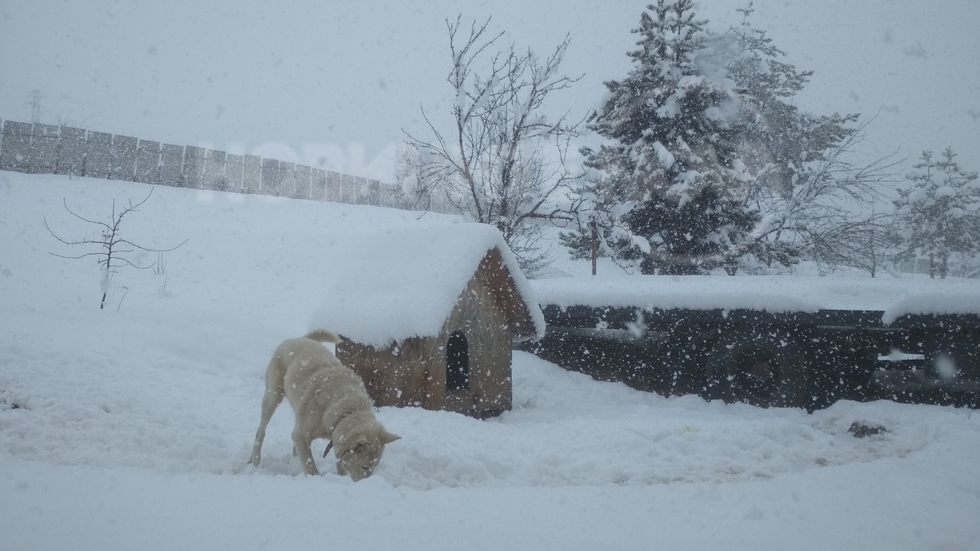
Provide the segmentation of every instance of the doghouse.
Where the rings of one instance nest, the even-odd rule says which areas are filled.
[[[357,259],[337,258],[337,263],[346,273],[335,279],[328,295],[314,316],[311,325],[332,329],[344,339],[335,347],[338,358],[362,377],[373,400],[380,406],[418,406],[432,410],[448,410],[480,418],[496,416],[512,407],[511,355],[513,342],[543,335],[544,319],[514,256],[497,229],[483,224],[460,223],[393,230],[380,234],[356,237],[364,244],[344,250],[364,249]]]

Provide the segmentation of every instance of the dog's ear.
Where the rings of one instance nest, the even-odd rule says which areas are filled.
[[[371,438],[368,434],[361,434],[356,438],[354,446],[351,449],[357,453],[361,453],[365,448],[373,445]]]
[[[392,442],[401,438],[400,436],[391,433],[384,429],[381,430],[380,438],[383,444],[388,444]]]

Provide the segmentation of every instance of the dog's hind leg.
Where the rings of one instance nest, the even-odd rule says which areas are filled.
[[[282,394],[277,394],[267,391],[263,397],[261,420],[257,430],[249,463],[257,467],[261,460],[261,449],[263,444],[267,426],[273,414],[282,400]]]
[[[284,397],[284,381],[275,356],[270,363],[266,376],[266,390],[263,396],[261,410],[261,419],[256,434],[251,455],[248,463],[258,467],[261,460],[261,451],[267,426],[271,418]]]

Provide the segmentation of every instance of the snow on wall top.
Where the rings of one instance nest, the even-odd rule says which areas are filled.
[[[328,329],[362,344],[381,347],[413,337],[437,336],[464,289],[489,251],[495,248],[500,252],[504,264],[529,311],[538,336],[543,335],[545,324],[531,287],[521,271],[516,258],[497,229],[489,225],[472,223],[448,223],[450,224],[383,227],[369,233],[345,236],[343,243],[333,248],[329,253],[336,269],[327,275],[325,296],[311,316],[309,327]]]
[[[887,324],[906,314],[980,314],[980,281],[954,278],[943,280],[892,277],[872,278],[801,276],[633,276],[612,278],[568,277],[537,280],[531,282],[541,305],[637,307],[648,309],[749,309],[776,313],[795,312],[815,312],[819,310],[851,310],[882,311],[882,322]]]

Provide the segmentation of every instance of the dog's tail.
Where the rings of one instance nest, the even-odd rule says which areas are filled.
[[[341,338],[331,331],[323,329],[317,329],[311,331],[304,336],[304,338],[320,342],[332,343],[335,344],[341,342]]]

